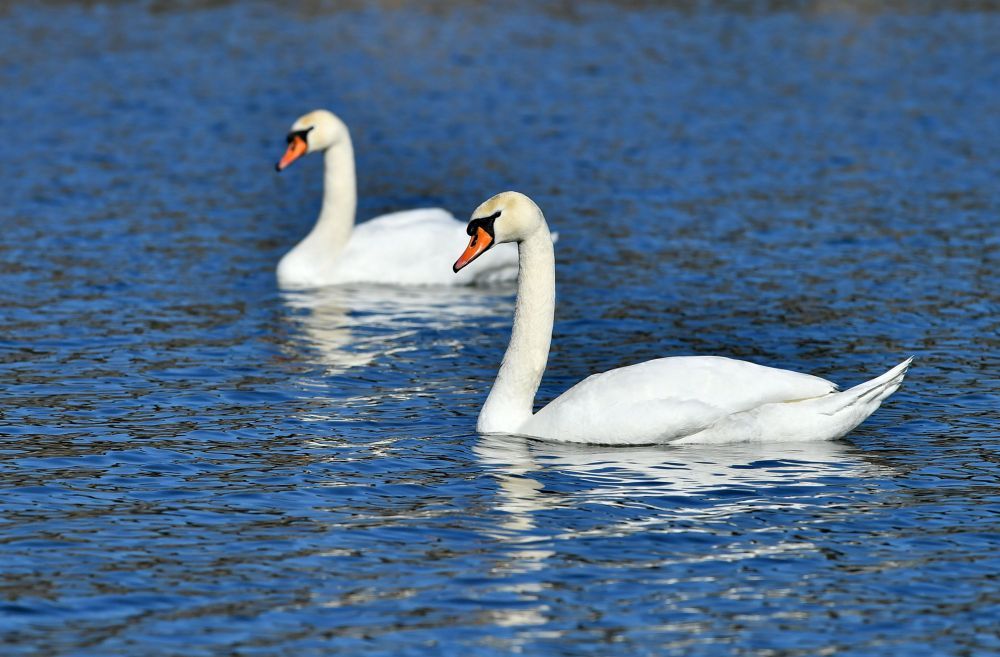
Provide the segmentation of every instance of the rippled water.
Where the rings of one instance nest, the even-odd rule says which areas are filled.
[[[0,629],[5,655],[822,655],[985,655],[1000,652],[1000,531],[998,221],[1000,194],[1000,15],[987,6],[951,10],[832,2],[686,8],[630,3],[491,6],[304,3],[288,9],[253,3],[42,5],[16,2],[0,8],[0,386]],[[668,354],[720,354],[815,373],[850,386],[913,354],[918,360],[902,389],[848,440],[828,444],[622,449],[567,447],[475,436],[475,417],[507,341],[513,289],[398,291],[364,287],[295,293],[277,291],[272,270],[281,254],[307,231],[318,209],[321,163],[313,157],[278,177],[271,169],[293,118],[321,105],[338,111],[354,129],[363,217],[406,207],[441,205],[464,217],[486,196],[509,187],[532,194],[560,234],[555,345],[540,402],[594,371]]]

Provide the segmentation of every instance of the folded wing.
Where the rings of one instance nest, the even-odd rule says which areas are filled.
[[[772,403],[797,401],[821,397],[836,392],[837,385],[818,377],[721,357],[699,357],[692,356],[659,359],[594,375],[572,387],[533,416],[522,430],[525,435],[555,440],[604,444],[633,444],[670,442],[698,432],[726,417]]]

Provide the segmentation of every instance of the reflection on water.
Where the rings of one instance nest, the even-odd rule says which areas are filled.
[[[760,444],[739,447],[709,446],[696,448],[646,447],[624,448],[570,445],[503,436],[482,436],[475,449],[476,455],[504,481],[531,479],[531,473],[546,469],[557,469],[578,479],[579,485],[573,494],[591,500],[640,502],[646,497],[706,495],[720,487],[745,487],[765,494],[768,487],[820,486],[819,480],[825,476],[860,477],[890,474],[885,470],[863,460],[859,451],[845,443],[834,441],[780,444]],[[530,510],[535,503],[544,505],[541,484],[536,483],[502,487],[514,509]],[[713,507],[713,513],[736,513],[743,507],[741,500],[730,507]]]
[[[282,291],[282,300],[289,311],[283,318],[290,326],[282,346],[288,357],[316,365],[303,375],[299,384],[315,390],[316,398],[324,400],[322,408],[313,407],[298,415],[306,422],[337,420],[346,404],[367,407],[387,404],[388,400],[406,401],[419,397],[440,396],[442,390],[428,386],[420,368],[412,365],[426,359],[446,365],[461,357],[465,345],[454,337],[454,331],[491,322],[505,323],[511,311],[511,288],[510,284],[490,287],[421,287],[405,288],[371,285],[337,286],[306,290]],[[466,368],[455,364],[455,374],[462,377]],[[375,378],[366,367],[383,373]],[[479,369],[489,366],[488,361],[480,364]]]
[[[284,302],[291,311],[285,318],[303,335],[303,342],[315,353],[316,357],[327,369],[327,373],[337,373],[347,369],[367,365],[380,353],[390,353],[399,347],[395,344],[396,340],[406,337],[407,332],[400,332],[394,335],[385,343],[376,343],[353,334],[351,327],[355,322],[348,314],[351,308],[346,302],[345,294],[335,287],[323,290],[283,293]]]
[[[561,568],[559,545],[581,541],[609,540],[622,541],[637,533],[661,541],[691,533],[693,527],[707,536],[720,530],[720,526],[744,527],[745,519],[761,513],[813,510],[835,481],[857,483],[871,477],[888,477],[893,472],[866,459],[861,451],[843,442],[793,443],[780,445],[616,448],[562,444],[528,440],[518,437],[482,436],[473,449],[478,460],[498,484],[496,509],[503,515],[491,533],[507,548],[497,557],[492,571],[509,578]],[[711,549],[645,555],[657,569],[787,558],[822,550],[821,545],[800,535],[785,535],[769,541],[736,541],[715,544]],[[498,613],[495,621],[506,626],[543,624],[552,618],[537,580],[497,588],[518,598],[523,607]],[[552,527],[539,515],[601,509],[614,508],[604,521]]]
[[[666,500],[666,514],[654,513],[639,525],[606,526],[600,530],[614,535],[632,531],[655,531],[673,519],[721,518],[767,505],[770,488],[785,491],[798,487],[823,487],[829,477],[855,478],[890,475],[889,470],[865,460],[857,449],[841,442],[825,442],[743,446],[708,446],[696,448],[656,447],[619,448],[569,445],[504,436],[481,436],[474,453],[499,482],[500,508],[510,515],[503,527],[518,531],[533,529],[532,512],[571,505],[579,502],[639,506],[654,510]],[[553,469],[573,481],[569,495],[549,490],[533,475]],[[722,491],[747,493],[731,501],[715,500],[709,507],[687,498],[714,498]]]
[[[332,374],[354,367],[366,366],[376,358],[415,348],[412,338],[417,329],[442,330],[503,312],[506,306],[500,299],[510,294],[511,288],[503,286],[491,289],[423,287],[403,288],[380,286],[357,285],[282,292],[283,301],[290,311],[286,319],[302,334],[303,340]]]

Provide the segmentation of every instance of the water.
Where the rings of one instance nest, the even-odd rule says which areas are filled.
[[[1000,652],[1000,533],[998,214],[1000,206],[1000,15],[991,6],[741,5],[736,9],[591,2],[547,7],[304,3],[286,9],[251,3],[14,3],[0,9],[0,383],[0,630],[6,655],[821,655],[985,655]],[[319,203],[321,162],[311,157],[278,177],[272,170],[291,120],[316,106],[333,108],[352,126],[358,158],[362,217],[402,208],[441,204],[464,218],[486,196],[511,187],[531,194],[560,234],[554,351],[538,398],[542,403],[592,372],[668,354],[722,354],[818,374],[851,386],[914,354],[918,359],[902,389],[849,439],[830,444],[620,449],[570,447],[477,437],[474,420],[508,338],[513,289],[398,291],[365,287],[286,294],[276,289],[272,268],[313,222]]]

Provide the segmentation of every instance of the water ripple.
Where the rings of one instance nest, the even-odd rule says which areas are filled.
[[[843,2],[707,4],[616,2],[476,6],[445,1],[416,6],[394,3],[11,3],[0,9],[1,158],[0,307],[0,632],[6,655],[508,655],[976,655],[996,653],[1000,371],[998,187],[1000,172],[998,14],[986,6]],[[279,178],[270,170],[291,119],[319,105],[335,109],[352,127],[358,158],[362,218],[405,207],[443,205],[462,217],[491,192],[517,187],[536,198],[557,231],[559,298],[552,355],[539,402],[595,371],[669,354],[723,354],[857,383],[913,353],[918,359],[903,388],[846,442],[812,445],[607,449],[475,436],[475,418],[508,337],[514,289],[402,291],[368,286],[283,293],[275,288],[273,265],[309,227],[319,205],[320,166],[311,158]]]

